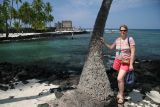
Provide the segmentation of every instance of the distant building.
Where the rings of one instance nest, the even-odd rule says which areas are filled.
[[[63,20],[62,22],[58,22],[55,24],[56,28],[56,31],[69,31],[73,30],[72,23],[72,21],[68,20]]]

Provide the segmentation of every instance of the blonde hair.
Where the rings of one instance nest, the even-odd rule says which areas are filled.
[[[121,25],[119,28],[120,31],[121,27],[124,27],[128,32],[128,28],[127,25]]]

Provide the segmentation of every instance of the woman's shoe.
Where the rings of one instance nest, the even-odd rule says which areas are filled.
[[[118,104],[123,104],[124,102],[124,98],[119,98],[117,101]]]
[[[123,97],[118,94],[117,97],[117,103],[119,104],[123,104],[124,102],[124,97]]]

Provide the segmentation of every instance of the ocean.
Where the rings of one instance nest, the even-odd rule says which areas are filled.
[[[69,64],[73,66],[82,66],[84,63],[86,56],[88,52],[89,42],[90,42],[91,34],[81,34],[79,35],[74,35],[72,40],[71,35],[66,36],[62,36],[49,39],[37,40],[19,41],[0,43],[0,63],[5,62],[7,62],[15,64],[29,64],[37,62],[45,61],[46,62],[52,62],[65,63]],[[146,60],[160,60],[160,28],[159,30],[153,29],[132,29],[128,31],[128,36],[132,36],[135,40],[136,44],[136,57],[137,59]],[[113,30],[112,32],[107,30],[105,30],[104,36],[107,42],[110,43],[114,42],[114,41],[119,34],[118,30]],[[115,52],[104,48],[103,50],[105,55],[110,59],[113,59],[114,57]],[[104,60],[106,61],[105,57]]]

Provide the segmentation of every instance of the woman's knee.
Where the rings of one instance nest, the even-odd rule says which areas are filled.
[[[119,82],[123,82],[124,80],[125,74],[126,76],[126,71],[122,70],[120,70],[118,75],[117,80]]]
[[[121,77],[117,77],[117,81],[119,82],[123,82],[125,80]]]

